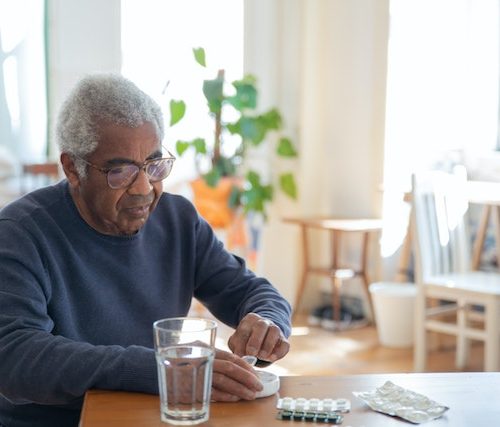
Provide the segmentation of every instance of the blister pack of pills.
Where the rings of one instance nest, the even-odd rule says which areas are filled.
[[[372,391],[360,392],[353,392],[353,394],[364,401],[373,410],[393,416],[397,416],[413,423],[417,424],[438,418],[444,414],[449,408],[430,399],[423,395],[396,385],[388,380],[384,385]]]
[[[284,397],[278,399],[277,406],[276,404],[277,409],[281,409],[294,411],[315,412],[343,412],[341,413],[349,412],[351,407],[349,399],[332,399],[328,398],[324,399],[312,398],[311,399],[301,398]]]
[[[306,421],[320,423],[341,424],[343,420],[341,413],[349,412],[350,408],[350,401],[347,399],[324,399],[310,398],[312,399],[284,397],[279,399],[276,406],[278,410],[277,418],[281,420]]]
[[[279,410],[277,415],[277,419],[288,421],[306,421],[320,423],[337,424],[341,424],[343,420],[343,416],[336,412],[308,412],[293,410]]]

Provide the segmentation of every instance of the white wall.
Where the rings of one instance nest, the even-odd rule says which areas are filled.
[[[300,156],[296,164],[300,195],[298,204],[279,196],[264,234],[263,254],[258,271],[270,278],[289,300],[293,298],[301,267],[301,249],[297,227],[282,223],[282,217],[297,215],[307,216],[324,215],[343,217],[380,217],[382,196],[384,120],[385,102],[385,86],[389,7],[388,0],[318,0],[312,1],[290,0],[253,0],[247,2],[245,11],[246,53],[245,62],[246,70],[255,73],[268,96],[267,102],[278,106],[284,113],[292,137],[299,144]],[[312,244],[315,256],[321,264],[329,261],[324,241],[319,235]],[[372,274],[377,275],[378,254],[373,247]],[[347,250],[348,259],[360,254],[358,250]],[[318,294],[310,291],[309,296],[313,299]]]
[[[50,111],[49,124],[52,130],[52,136],[57,115],[61,105],[68,93],[77,81],[87,73],[96,72],[119,72],[121,68],[120,25],[120,0],[48,0],[49,50],[49,99]],[[51,144],[52,157],[57,157],[57,151],[52,137]]]

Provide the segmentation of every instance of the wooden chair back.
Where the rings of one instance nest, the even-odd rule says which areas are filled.
[[[59,164],[55,162],[49,162],[45,163],[31,163],[22,165],[22,174],[20,182],[20,187],[21,195],[38,188],[57,182],[61,175],[59,165]]]

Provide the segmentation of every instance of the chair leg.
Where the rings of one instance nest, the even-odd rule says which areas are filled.
[[[292,320],[295,320],[298,313],[301,300],[306,286],[308,275],[310,269],[309,260],[309,247],[308,243],[307,230],[306,226],[302,224],[301,227],[301,239],[303,248],[302,263],[302,272],[301,277],[296,293],[293,310]]]
[[[366,231],[363,235],[362,247],[361,262],[361,277],[363,282],[365,295],[367,300],[370,312],[367,317],[373,319],[375,319],[373,303],[369,289],[370,284],[367,276],[368,266],[368,255],[369,251],[370,233]],[[374,324],[375,320],[373,320]]]
[[[470,340],[466,338],[462,332],[459,332],[456,337],[456,368],[460,370],[464,369],[466,365],[468,359],[469,353],[469,344]],[[457,326],[460,331],[464,331],[467,326],[467,311],[468,307],[464,300],[458,300],[457,303],[458,307],[457,314]]]
[[[368,306],[370,313],[365,317],[373,319],[371,323],[375,323],[375,314],[374,310],[373,303],[370,292],[369,291],[369,281],[366,275],[367,274],[362,274],[362,278],[365,296],[366,299],[368,303]]]
[[[425,324],[426,318],[426,309],[425,296],[422,290],[419,290],[415,301],[414,342],[414,372],[424,372],[426,368],[427,345]]]
[[[338,277],[333,276],[331,279],[332,283],[332,300],[333,316],[333,320],[337,321],[340,326],[341,316],[341,295],[342,279]]]
[[[307,267],[304,267],[296,294],[294,308],[293,312],[292,319],[295,320],[298,313],[303,294],[306,286],[308,273],[307,271]]]
[[[484,358],[484,365],[485,371],[498,371],[500,364],[500,335],[499,337],[500,330],[498,322],[498,316],[500,305],[498,298],[492,297],[485,306],[485,328],[486,334]]]

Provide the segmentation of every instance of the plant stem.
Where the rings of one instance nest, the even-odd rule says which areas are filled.
[[[212,167],[219,163],[219,160],[221,156],[221,143],[222,125],[221,121],[222,109],[222,104],[220,109],[215,115],[215,122],[214,145],[214,151],[212,161]],[[217,76],[217,80],[218,78],[224,82],[225,71],[223,69],[219,69]]]

